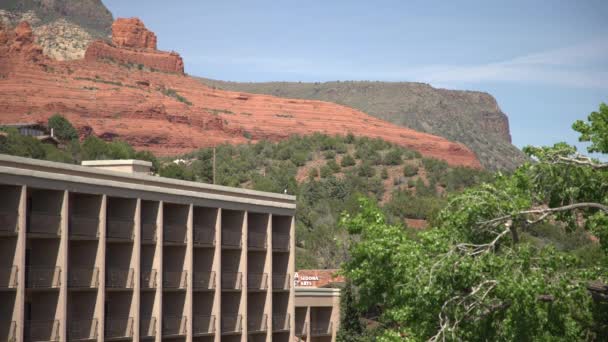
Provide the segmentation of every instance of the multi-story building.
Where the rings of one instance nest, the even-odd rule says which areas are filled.
[[[295,200],[293,196],[261,192],[148,176],[150,164],[138,161],[93,162],[78,166],[0,155],[0,341],[166,341],[294,341],[294,223]]]

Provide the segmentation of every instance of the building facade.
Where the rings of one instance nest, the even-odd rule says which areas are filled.
[[[154,177],[146,174],[146,164],[141,162],[93,163],[85,167],[0,155],[0,341],[166,341],[293,341],[295,337],[294,244],[295,197]]]

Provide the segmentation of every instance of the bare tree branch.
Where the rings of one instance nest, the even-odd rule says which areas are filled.
[[[584,202],[582,203],[577,203],[559,207],[553,208],[547,208],[526,210],[511,214],[502,216],[488,221],[479,222],[480,225],[491,225],[500,223],[520,216],[532,214],[540,214],[541,216],[534,220],[528,220],[527,222],[531,224],[539,222],[544,219],[548,216],[555,213],[578,209],[587,208],[591,208],[598,209],[608,214],[608,206],[599,203],[589,202]]]
[[[608,169],[608,163],[596,163],[590,158],[586,156],[581,155],[577,155],[573,158],[561,156],[557,156],[557,160],[556,162],[564,164],[574,164],[582,166],[588,166],[595,169]]]

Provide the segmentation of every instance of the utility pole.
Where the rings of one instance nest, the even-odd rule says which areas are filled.
[[[212,167],[213,175],[213,184],[216,184],[216,148],[214,145],[213,150],[213,163]]]

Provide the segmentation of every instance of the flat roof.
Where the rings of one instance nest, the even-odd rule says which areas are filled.
[[[126,159],[124,160],[90,160],[82,161],[81,164],[83,166],[95,167],[102,166],[131,166],[135,165],[148,167],[152,167],[152,162],[132,159]]]
[[[257,206],[285,209],[289,211],[295,210],[296,197],[291,195],[273,193],[216,185],[167,178],[140,174],[132,174],[123,172],[100,169],[84,166],[39,160],[0,154],[0,183],[9,184],[21,184],[20,180],[24,177],[57,182],[64,182],[81,184],[98,188],[116,188],[126,190],[139,191],[197,198],[228,202],[233,202]]]

